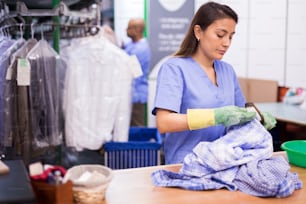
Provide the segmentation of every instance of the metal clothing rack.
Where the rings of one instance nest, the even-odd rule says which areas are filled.
[[[57,3],[59,4],[57,5],[53,5],[54,8],[52,9],[28,9],[25,3],[20,1],[17,1],[16,4],[16,11],[15,11],[17,15],[26,16],[39,16],[37,17],[46,16],[71,16],[87,18],[92,19],[97,18],[97,12],[94,12],[94,10],[90,12],[85,12],[87,13],[76,11],[71,11],[64,2]]]
[[[57,28],[59,28],[60,34],[61,34],[60,39],[67,39],[83,37],[88,36],[93,36],[100,32],[100,27],[96,25],[84,24],[66,24],[51,22],[52,21],[44,23],[37,24],[17,23],[5,25],[0,27],[0,40],[1,42],[1,37],[6,37],[6,35],[10,35],[16,37],[22,37],[25,32],[26,34],[26,31],[30,32],[28,37],[30,37],[30,33],[33,39],[35,34],[39,35],[40,33],[40,38],[49,39],[53,38],[54,40],[54,32],[55,34]]]
[[[15,11],[9,11],[5,10],[6,12],[5,16],[0,19],[19,17],[21,16],[24,17],[30,16],[33,17],[53,17],[54,24],[55,26],[53,34],[53,46],[56,51],[59,52],[60,29],[59,24],[60,26],[60,23],[59,16],[66,16],[83,18],[90,19],[100,19],[99,17],[100,13],[99,9],[88,11],[90,12],[73,11],[69,9],[67,5],[63,2],[60,2],[60,0],[53,0],[52,3],[52,9],[28,9],[28,8],[25,3],[21,1],[17,1],[16,3],[16,7]]]
[[[64,2],[59,2],[59,0],[53,0],[53,9],[28,9],[24,2],[18,1],[17,0],[16,7],[16,12],[18,15],[25,16],[37,16],[41,17],[42,16],[53,16],[55,24],[59,24],[59,16],[68,16],[92,19],[97,18],[99,14],[93,10],[90,12],[85,12],[87,13],[74,11],[69,10],[69,9]],[[60,35],[59,26],[55,26],[55,31],[53,34],[53,46],[56,51],[59,52],[59,45]]]

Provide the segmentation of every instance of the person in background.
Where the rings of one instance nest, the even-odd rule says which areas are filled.
[[[148,41],[144,38],[145,24],[144,20],[141,18],[134,18],[129,20],[127,30],[127,36],[132,40],[125,45],[124,44],[124,49],[128,55],[136,55],[137,58],[140,64],[142,69],[143,75],[133,80],[132,97],[133,106],[132,107],[131,126],[146,126],[146,106],[148,95],[148,77],[150,65],[151,57],[151,53]]]
[[[165,164],[178,163],[182,163],[184,158],[199,142],[206,141],[213,141],[225,135],[227,127],[245,123],[255,118],[255,112],[249,112],[245,107],[246,101],[239,84],[233,67],[229,64],[221,60],[230,46],[235,33],[235,28],[238,21],[238,15],[228,6],[213,2],[208,2],[200,7],[194,16],[188,31],[182,42],[178,51],[162,65],[158,75],[157,82],[155,99],[152,114],[156,115],[156,121],[157,127],[160,133],[165,133],[164,146]],[[273,117],[265,118],[267,123],[265,128],[272,128],[275,124],[275,120]]]

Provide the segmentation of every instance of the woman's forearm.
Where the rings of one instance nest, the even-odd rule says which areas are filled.
[[[185,114],[181,114],[169,111],[169,110],[158,109],[156,113],[156,121],[157,127],[160,133],[171,132],[177,132],[182,131],[189,130],[187,120],[187,115]]]

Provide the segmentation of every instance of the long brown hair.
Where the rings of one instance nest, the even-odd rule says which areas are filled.
[[[199,25],[203,31],[210,25],[215,21],[220,19],[229,18],[233,19],[237,24],[238,22],[238,16],[235,11],[230,8],[229,6],[213,2],[210,2],[203,4],[198,10],[194,16],[187,33],[181,44],[179,50],[173,55],[178,56],[185,57],[190,56],[195,53],[196,50],[198,45],[198,42],[194,34],[194,27],[195,25]]]

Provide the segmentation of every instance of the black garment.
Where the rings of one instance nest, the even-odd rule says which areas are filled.
[[[40,40],[27,56],[28,59],[31,65],[31,84],[29,87],[29,108],[31,112],[31,121],[34,147],[38,148],[60,144],[62,139],[62,135],[59,122],[60,114],[60,99],[58,67],[59,60],[58,56],[45,40]]]
[[[14,155],[21,156],[26,164],[30,161],[31,148],[31,143],[32,139],[31,128],[30,114],[29,107],[28,86],[17,86],[17,69],[18,59],[25,58],[28,53],[35,45],[38,41],[31,39],[24,44],[21,48],[14,53],[14,57],[9,68],[11,72],[11,79],[6,81],[5,91],[5,95],[7,99],[5,105],[6,112],[5,119],[6,123],[5,132],[8,138],[7,145],[12,147],[13,145]]]
[[[57,54],[53,49],[45,40],[38,41],[31,39],[15,53],[15,58],[10,70],[11,78],[5,82],[5,126],[4,131],[6,140],[5,145],[14,151],[12,153],[13,158],[22,158],[27,165],[31,161],[32,156],[42,152],[43,148],[47,148],[51,146],[56,146],[61,144],[62,134],[59,124],[60,108],[60,103],[58,71],[58,62],[59,58]],[[20,84],[18,76],[18,59],[27,59],[30,65],[29,84]]]
[[[140,103],[133,103],[132,111],[131,122],[131,126],[146,126],[146,104]]]

